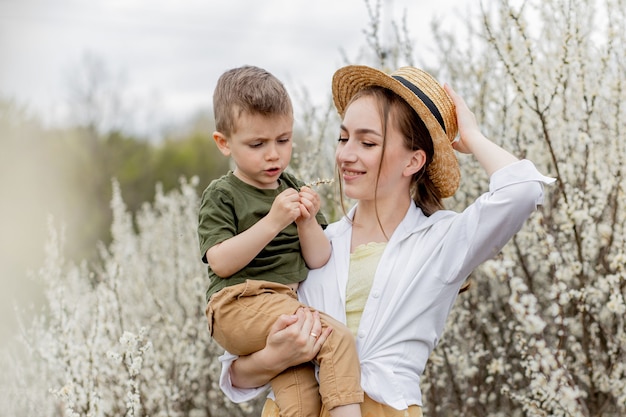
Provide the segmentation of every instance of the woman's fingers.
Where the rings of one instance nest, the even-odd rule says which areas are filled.
[[[305,342],[301,349],[303,356],[309,358],[306,360],[312,360],[316,356],[329,334],[328,329],[323,329],[318,311],[312,311],[307,308],[302,308],[303,321],[298,339]]]
[[[270,331],[267,342],[266,348],[271,350],[272,354],[281,358],[281,360],[292,366],[309,361],[315,358],[321,347],[327,339],[332,330],[331,328],[323,328],[320,318],[319,312],[304,307],[297,310],[294,315],[281,315],[275,322]]]
[[[452,87],[445,83],[444,88],[447,93],[455,104],[459,138],[452,143],[453,148],[459,152],[464,153],[471,153],[468,140],[477,134],[480,134],[475,116],[468,106],[463,98],[452,89]]]
[[[315,353],[316,356],[323,344],[324,344],[328,337],[332,332],[332,327],[326,327],[315,341],[314,345],[313,346],[313,350]]]

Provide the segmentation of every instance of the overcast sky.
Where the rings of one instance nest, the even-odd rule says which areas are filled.
[[[60,121],[66,118],[71,84],[75,84],[84,58],[88,54],[102,62],[111,78],[118,79],[126,101],[134,103],[133,109],[142,108],[146,113],[142,121],[160,125],[183,120],[199,109],[208,108],[217,77],[226,69],[245,64],[263,66],[281,79],[293,94],[302,87],[308,88],[317,101],[329,91],[332,72],[342,64],[340,49],[345,50],[352,59],[365,44],[363,31],[368,21],[365,0],[263,0],[0,0],[0,94],[27,105],[48,121]],[[411,36],[423,41],[416,47],[426,49],[429,22],[434,17],[451,19],[456,9],[469,3],[459,0],[386,0],[397,19],[407,9]]]

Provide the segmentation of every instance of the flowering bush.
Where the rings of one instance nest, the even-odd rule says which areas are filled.
[[[557,1],[527,2],[498,1],[491,9],[482,9],[482,27],[467,26],[469,43],[460,51],[451,38],[440,32],[438,38],[445,57],[443,67],[473,109],[488,135],[509,150],[535,161],[542,171],[558,179],[556,186],[548,187],[546,203],[494,260],[489,261],[473,273],[471,291],[461,295],[451,316],[442,342],[433,354],[427,372],[425,388],[426,416],[617,416],[626,414],[626,335],[625,331],[626,261],[626,205],[624,167],[626,156],[626,69],[623,62],[626,55],[626,5],[625,1],[590,2]],[[453,205],[460,209],[487,187],[478,165],[462,157],[463,183]]]
[[[5,363],[16,370],[3,375],[3,407],[7,415],[122,416],[247,416],[253,413],[256,404],[233,405],[222,396],[218,384],[220,365],[217,358],[223,351],[209,336],[204,315],[204,297],[207,275],[199,259],[196,231],[199,199],[196,182],[182,181],[179,190],[164,195],[158,187],[154,204],[146,204],[133,221],[122,200],[119,189],[115,183],[111,206],[113,211],[112,242],[108,248],[101,248],[101,266],[92,271],[85,265],[70,265],[63,260],[60,236],[52,229],[46,252],[46,262],[38,274],[47,286],[47,312],[30,325],[24,327],[21,337],[26,355],[15,363],[15,356]]]
[[[488,261],[472,274],[470,291],[460,294],[442,341],[430,359],[423,383],[425,416],[618,416],[626,414],[626,242],[626,201],[623,169],[626,157],[626,66],[626,3],[622,0],[606,0],[600,8],[596,3],[559,0],[518,2],[497,0],[481,11],[482,21],[478,26],[468,19],[465,34],[455,36],[434,26],[441,65],[427,70],[448,81],[465,97],[487,135],[516,154],[534,160],[542,172],[557,177],[558,183],[546,190],[546,202],[495,259]],[[45,265],[37,274],[47,285],[46,314],[23,326],[21,350],[2,358],[3,379],[0,402],[7,415],[121,416],[243,416],[258,413],[258,403],[234,405],[224,399],[217,386],[220,350],[207,335],[203,308],[206,272],[199,260],[196,234],[198,183],[182,181],[179,189],[166,195],[161,192],[134,217],[126,210],[118,188],[114,186],[112,244],[101,248],[101,267],[68,264],[63,258],[61,235],[52,228]],[[328,177],[332,150],[319,144],[333,121],[327,110],[320,115],[310,108],[304,121],[311,135],[295,159],[300,177],[307,179]],[[471,157],[460,156],[463,175],[461,189],[447,205],[461,210],[487,188],[487,178]],[[380,66],[395,67],[414,50],[401,38],[394,53],[381,50],[374,30],[368,39]],[[330,194],[325,208],[334,208]]]

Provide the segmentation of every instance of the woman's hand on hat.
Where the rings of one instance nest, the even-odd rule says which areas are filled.
[[[444,88],[456,106],[457,121],[460,138],[458,141],[452,143],[453,148],[459,152],[472,154],[485,170],[489,176],[501,168],[518,160],[514,155],[499,146],[485,137],[479,129],[475,116],[464,101],[447,83]]]
[[[459,136],[452,143],[453,148],[458,152],[470,154],[473,153],[471,146],[474,139],[483,137],[478,126],[474,113],[469,108],[463,98],[452,89],[448,84],[444,84],[444,88],[455,104]]]

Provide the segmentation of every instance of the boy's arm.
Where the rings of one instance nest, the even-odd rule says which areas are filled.
[[[326,264],[331,254],[331,245],[322,228],[316,219],[316,215],[320,208],[321,201],[319,195],[314,191],[308,187],[302,187],[300,191],[301,216],[296,219],[302,255],[308,267],[311,269],[319,268]]]
[[[245,231],[219,243],[208,249],[206,253],[206,259],[214,273],[223,278],[227,278],[240,270],[253,260],[270,241],[281,231],[295,220],[300,214],[300,206],[298,192],[293,189],[287,189],[277,196],[268,214],[254,225]]]

